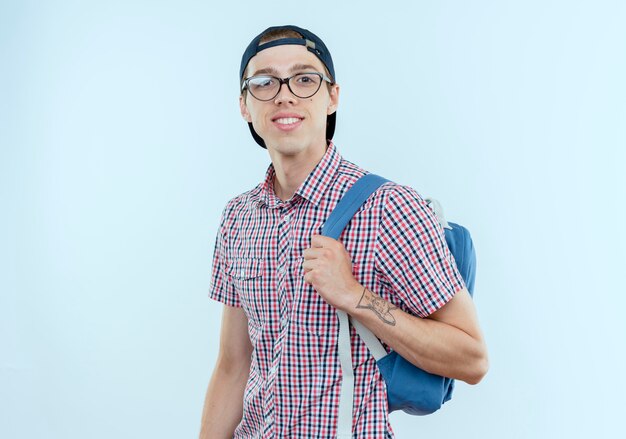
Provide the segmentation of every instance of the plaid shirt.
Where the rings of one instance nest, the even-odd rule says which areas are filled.
[[[263,182],[253,189],[230,200],[223,211],[216,239],[209,296],[227,305],[242,307],[248,319],[249,336],[253,347],[249,377],[244,391],[243,416],[234,433],[234,438],[330,438],[335,436],[342,376],[337,345],[339,327],[335,312],[304,279],[302,251],[309,247],[312,234],[321,234],[323,224],[346,190],[360,177],[369,172],[342,158],[332,141],[320,162],[288,201],[279,200],[273,189],[274,168],[270,163]],[[446,244],[443,229],[421,196],[411,187],[388,182],[371,195],[344,230],[340,238],[352,259],[354,276],[360,283],[406,312],[423,318],[443,306],[464,284]],[[394,438],[388,418],[386,388],[373,357],[352,326],[351,333],[355,386],[353,416],[353,437],[358,438]]]

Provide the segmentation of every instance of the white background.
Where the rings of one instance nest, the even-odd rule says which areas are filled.
[[[204,394],[216,358],[222,305],[207,299],[212,253],[220,212],[228,200],[260,182],[270,161],[267,152],[254,143],[237,109],[239,59],[250,40],[269,25],[296,24],[317,33],[331,49],[341,90],[335,142],[342,156],[364,168],[441,200],[448,218],[471,230],[478,256],[475,300],[490,352],[491,371],[477,387],[458,382],[454,399],[435,415],[420,418],[394,413],[391,420],[398,438],[612,438],[622,432],[626,383],[624,296],[626,170],[626,8],[622,1],[495,1],[343,2],[75,1],[5,1],[0,4],[0,438],[180,438],[197,436]]]

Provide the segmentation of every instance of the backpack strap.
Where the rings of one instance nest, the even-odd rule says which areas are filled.
[[[363,176],[358,180],[348,189],[329,216],[322,229],[322,235],[338,240],[344,228],[350,221],[354,215],[369,197],[374,192],[383,184],[390,181],[380,176],[371,173]]]
[[[342,374],[342,378],[337,429],[337,438],[352,438],[352,421],[354,390],[354,376],[352,366],[350,331],[350,322],[354,326],[356,331],[368,348],[376,361],[387,355],[386,350],[375,335],[366,327],[356,320],[352,320],[344,311],[336,310],[339,323],[338,349]],[[322,235],[331,237],[338,240],[342,232],[354,215],[368,198],[374,192],[383,184],[391,181],[374,174],[366,174],[354,183],[343,196],[329,216],[322,229]],[[475,274],[475,254],[471,238],[467,229],[455,223],[447,223],[444,218],[443,223],[446,241],[454,257],[458,267],[468,287],[468,291],[472,294]],[[443,219],[443,211],[439,212]]]
[[[350,330],[350,318],[344,311],[336,310],[339,323],[338,349],[342,373],[341,389],[337,429],[337,438],[352,438],[352,422],[354,387],[354,377],[352,365]],[[363,204],[376,189],[389,180],[374,174],[366,174],[354,183],[342,197],[323,226],[322,235],[338,239],[345,227]],[[385,350],[372,333],[368,331],[369,335],[365,334],[369,341],[375,340],[385,356]],[[353,324],[358,323],[353,320]],[[376,349],[375,344],[372,349]]]
[[[445,218],[442,206],[436,199],[428,197],[425,200],[438,219],[440,224],[444,230],[446,242],[450,251],[454,257],[459,272],[464,280],[469,294],[473,297],[476,269],[476,257],[474,248],[470,233],[466,228],[456,223],[448,222]]]

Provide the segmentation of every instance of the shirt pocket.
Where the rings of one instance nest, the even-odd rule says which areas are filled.
[[[265,259],[242,257],[233,259],[229,270],[229,274],[232,279],[236,294],[238,295],[245,313],[251,324],[258,326],[262,326],[265,320],[264,308],[268,305],[263,300],[268,297],[267,291],[269,291],[267,271],[266,270],[267,265]]]

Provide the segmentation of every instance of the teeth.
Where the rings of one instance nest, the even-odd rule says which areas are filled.
[[[279,118],[274,121],[280,124],[293,124],[301,120],[298,118]]]

